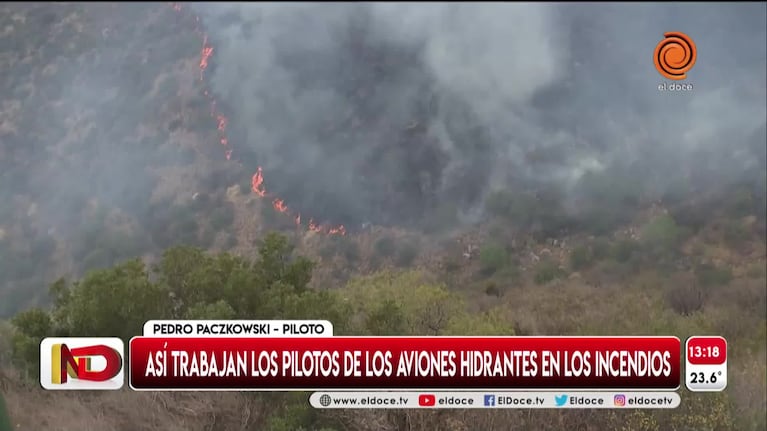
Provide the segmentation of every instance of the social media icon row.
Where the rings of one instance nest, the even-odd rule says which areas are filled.
[[[633,392],[629,393],[581,392],[562,393],[552,392],[526,392],[522,391],[489,393],[457,391],[459,392],[433,392],[429,393],[409,392],[399,392],[398,402],[379,406],[375,408],[421,408],[434,409],[451,408],[456,409],[469,408],[514,409],[512,408],[538,409],[553,408],[562,409],[637,408],[677,408],[680,403],[679,394],[672,392]],[[339,392],[337,396],[332,393],[319,392],[314,394],[310,402],[317,408],[365,408],[371,408],[370,403],[336,403],[333,397],[340,399],[354,398],[365,399],[372,396],[381,396],[376,392]]]
[[[566,394],[559,395],[555,395],[554,399],[556,406],[561,407],[566,405],[571,398]],[[614,406],[621,407],[626,406],[626,396],[623,394],[616,394],[613,399]],[[496,404],[496,396],[491,394],[486,394],[484,397],[484,405],[487,407],[494,407]],[[571,400],[571,404],[591,404],[595,401],[581,397],[576,397]],[[602,404],[600,401],[598,404]]]

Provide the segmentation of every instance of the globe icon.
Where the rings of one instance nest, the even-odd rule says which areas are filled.
[[[325,394],[320,397],[320,404],[325,407],[329,406],[331,403],[331,398],[329,395]]]

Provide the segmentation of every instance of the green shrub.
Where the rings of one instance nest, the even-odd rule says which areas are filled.
[[[610,256],[610,251],[611,245],[608,239],[601,237],[594,239],[591,245],[592,256],[594,261],[602,260]]]
[[[732,271],[728,268],[718,268],[712,265],[705,264],[696,269],[696,275],[700,284],[707,287],[722,286],[729,284],[733,277]]]
[[[586,246],[581,245],[576,247],[571,251],[570,258],[570,264],[571,268],[575,271],[579,271],[587,268],[593,264],[594,260],[593,254],[591,249]]]
[[[657,217],[645,225],[642,230],[642,242],[647,251],[656,255],[667,255],[675,252],[678,246],[686,235],[685,230],[679,227],[676,222],[671,216],[666,214]]]
[[[387,299],[373,308],[367,317],[365,323],[366,329],[372,334],[378,336],[392,336],[405,334],[407,330],[405,326],[405,317],[402,309],[393,299]]]
[[[33,308],[18,313],[11,321],[13,338],[12,339],[12,351],[11,355],[14,365],[28,377],[37,377],[39,370],[39,346],[43,338],[50,336],[54,333],[54,326],[51,317],[46,311],[39,308]]]
[[[639,249],[639,243],[633,240],[628,239],[624,239],[616,242],[610,247],[610,256],[618,262],[623,263],[628,262],[631,258]]]
[[[535,283],[540,285],[548,283],[556,279],[560,278],[564,276],[564,271],[561,270],[555,262],[549,261],[541,261],[536,268],[534,278]]]
[[[505,248],[499,245],[492,244],[481,247],[479,256],[482,273],[485,275],[490,275],[505,267],[509,262],[509,255]]]

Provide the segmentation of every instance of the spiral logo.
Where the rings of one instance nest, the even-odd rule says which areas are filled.
[[[697,53],[696,45],[688,35],[680,32],[668,32],[664,34],[664,39],[656,46],[654,54],[654,64],[659,73],[666,78],[673,80],[681,80],[686,79],[688,73],[693,67],[696,61]]]

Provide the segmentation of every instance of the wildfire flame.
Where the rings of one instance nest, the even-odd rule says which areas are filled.
[[[204,80],[204,72],[208,65],[208,61],[210,57],[213,53],[213,47],[208,45],[207,34],[203,35],[203,45],[201,51],[201,56],[199,65],[200,69],[200,80]]]
[[[200,16],[192,15],[196,24],[195,31],[202,39],[199,64],[200,72],[199,80],[204,84],[203,93],[210,105],[211,115],[217,122],[217,129],[219,136],[219,143],[225,147],[225,156],[227,160],[231,160],[232,154],[226,130],[228,119],[224,114],[218,111],[216,101],[205,84],[204,73],[209,65],[209,61],[214,52],[213,46],[209,44],[208,35],[199,28]],[[271,197],[273,207],[276,211],[293,217],[297,227],[301,226],[301,214],[293,216],[282,198],[268,195],[264,185],[263,169],[259,166],[251,179],[251,191],[259,197]],[[311,231],[324,233],[330,235],[345,235],[346,231],[344,225],[323,228],[310,219],[307,228]],[[178,12],[182,12],[183,6],[179,3],[171,3],[171,7]]]
[[[283,200],[276,197],[273,201],[273,208],[277,211],[283,213],[287,212],[288,208],[285,205]]]
[[[263,187],[263,183],[264,181],[261,167],[258,167],[256,172],[252,178],[252,191],[262,197],[266,197],[266,192]]]
[[[328,234],[332,235],[336,234],[340,235],[344,235],[346,234],[345,227],[342,225],[335,228],[331,228],[328,230]]]
[[[311,218],[308,224],[308,228],[310,231],[319,232],[321,231],[321,228],[315,224],[313,220]]]

